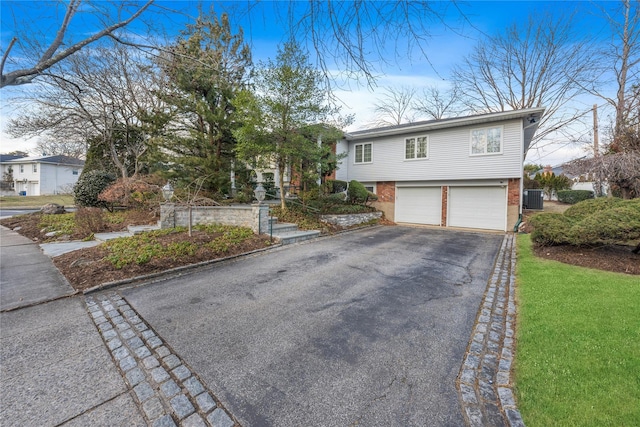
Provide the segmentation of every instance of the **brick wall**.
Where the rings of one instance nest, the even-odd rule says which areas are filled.
[[[395,184],[394,180],[389,182],[376,182],[376,191],[378,198],[378,202],[390,202],[395,203]]]
[[[513,178],[508,180],[508,206],[519,206],[520,202],[520,178]]]
[[[441,226],[446,228],[447,224],[447,217],[448,195],[448,191],[449,187],[447,186],[442,186],[441,189],[442,189],[441,194],[442,194],[441,207]]]

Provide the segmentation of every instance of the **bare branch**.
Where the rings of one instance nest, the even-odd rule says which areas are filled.
[[[44,71],[82,49],[86,46],[126,26],[138,17],[153,4],[154,0],[149,0],[128,18],[107,27],[89,37],[78,42],[56,54],[61,45],[69,23],[76,12],[82,0],[72,0],[67,7],[67,12],[58,32],[54,40],[49,47],[42,55],[34,67],[16,70],[5,74],[4,71],[0,77],[0,88],[13,85],[18,85],[30,83]],[[8,55],[8,51],[4,54]]]

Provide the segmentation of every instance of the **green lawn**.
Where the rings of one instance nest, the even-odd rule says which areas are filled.
[[[5,209],[18,207],[33,208],[39,208],[48,203],[54,203],[68,207],[74,205],[74,200],[72,195],[49,195],[47,196],[0,196],[0,207]]]
[[[527,427],[548,426],[640,426],[640,277],[581,268],[536,258],[532,253],[530,236],[518,235],[517,287],[518,313],[515,376],[515,389],[519,408]]]

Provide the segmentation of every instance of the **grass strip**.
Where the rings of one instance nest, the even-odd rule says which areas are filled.
[[[640,421],[640,277],[607,272],[577,267],[534,257],[530,235],[518,235],[517,288],[518,310],[516,360],[514,369],[515,389],[519,408],[527,427],[546,426],[637,426]]]

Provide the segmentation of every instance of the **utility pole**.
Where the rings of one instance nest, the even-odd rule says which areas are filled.
[[[597,157],[599,153],[599,138],[598,127],[597,108],[597,104],[593,104],[593,119],[594,141],[594,157]]]
[[[594,160],[599,156],[599,138],[598,127],[597,108],[597,104],[593,104],[593,119],[594,141]],[[595,196],[599,197],[603,195],[602,185],[602,181],[600,173],[596,173],[594,184]]]

